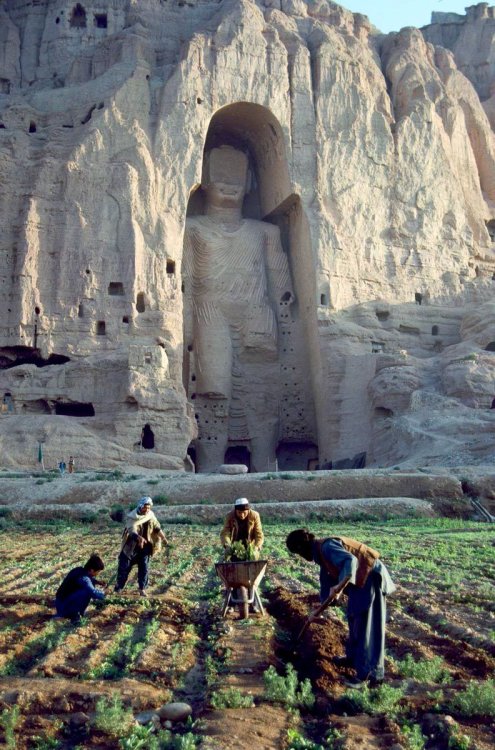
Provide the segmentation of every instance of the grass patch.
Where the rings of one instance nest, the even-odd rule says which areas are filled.
[[[132,711],[124,706],[120,695],[117,693],[111,697],[103,697],[96,702],[95,711],[94,725],[96,729],[112,737],[119,738],[128,733],[131,729],[134,723],[134,719]]]
[[[54,737],[44,736],[46,737],[36,736],[32,738],[34,742],[33,746],[33,750],[57,750],[62,747],[62,741]]]
[[[424,750],[427,738],[422,734],[421,727],[415,723],[406,723],[401,728],[401,733],[406,750]]]
[[[252,694],[243,694],[239,689],[232,687],[215,692],[210,699],[211,706],[216,709],[237,708],[249,708],[254,707],[254,702]]]
[[[423,682],[430,682],[444,684],[451,682],[452,678],[441,657],[435,656],[429,659],[424,659],[416,661],[411,654],[407,654],[404,659],[395,663],[397,670],[401,676],[414,679]]]
[[[292,664],[288,663],[286,667],[286,675],[285,677],[278,674],[272,665],[264,673],[263,678],[265,685],[265,696],[267,700],[291,707],[299,707],[309,709],[313,707],[315,700],[312,690],[311,683],[308,678],[299,683],[298,675]]]
[[[162,494],[161,494],[152,497],[154,505],[166,505],[168,502],[168,497]],[[153,483],[158,483],[158,481],[157,481]],[[151,483],[151,481],[147,483]]]
[[[381,714],[385,714],[392,718],[397,717],[403,710],[399,702],[406,696],[402,688],[396,688],[386,685],[381,685],[380,687],[371,689],[367,686],[362,689],[350,689],[343,694],[341,700],[349,702],[357,713],[362,712],[367,713],[373,716]]]
[[[3,729],[5,746],[8,750],[16,750],[17,746],[17,743],[15,735],[15,730],[19,722],[20,716],[20,710],[18,706],[14,706],[13,708],[5,709],[0,713],[0,725]]]
[[[465,717],[488,717],[495,718],[495,679],[482,682],[471,681],[466,688],[460,692],[449,702],[448,707],[452,712]]]

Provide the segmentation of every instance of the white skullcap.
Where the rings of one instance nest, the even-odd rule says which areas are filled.
[[[246,498],[239,498],[235,500],[234,504],[235,508],[247,508],[249,505],[249,500]]]

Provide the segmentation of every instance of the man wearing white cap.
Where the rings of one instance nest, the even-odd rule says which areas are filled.
[[[249,543],[253,543],[258,550],[261,549],[264,539],[259,513],[251,509],[247,498],[237,498],[234,503],[234,509],[227,516],[225,520],[223,529],[220,536],[223,545],[227,546],[237,541],[244,542],[246,546]]]
[[[117,581],[114,591],[119,593],[124,587],[132,567],[137,564],[138,572],[138,583],[140,595],[145,597],[148,580],[149,564],[151,556],[160,548],[162,542],[167,543],[166,538],[155,515],[151,509],[153,502],[151,497],[142,497],[139,501],[136,508],[127,514],[125,526],[122,537],[122,546],[118,561]]]

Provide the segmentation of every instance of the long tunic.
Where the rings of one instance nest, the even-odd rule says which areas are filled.
[[[349,576],[350,581],[346,589],[348,598],[347,613],[349,636],[346,648],[348,658],[352,661],[358,678],[365,679],[369,676],[383,680],[384,672],[386,597],[396,589],[385,564],[378,558],[362,589],[355,586],[358,563],[357,558],[345,549],[339,539],[330,538],[325,540],[321,547],[321,555],[339,571],[338,579],[333,579],[324,566],[320,564],[320,598],[322,602],[328,597],[330,588]],[[313,555],[314,562],[319,564],[317,549],[315,545]]]

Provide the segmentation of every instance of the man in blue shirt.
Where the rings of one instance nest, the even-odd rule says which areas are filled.
[[[329,605],[339,600],[345,590],[348,597],[347,612],[349,635],[346,647],[346,656],[335,660],[345,666],[354,666],[356,678],[345,682],[349,686],[359,688],[365,685],[376,686],[383,682],[384,672],[386,595],[393,593],[395,586],[384,564],[380,561],[378,552],[354,539],[344,536],[316,539],[315,535],[304,529],[298,529],[289,534],[286,541],[288,550],[320,565],[320,600],[322,604],[309,617],[310,622]]]
[[[92,599],[101,600],[105,598],[105,594],[95,588],[97,574],[104,569],[104,563],[99,555],[93,553],[83,567],[79,566],[73,569],[67,574],[56,593],[55,605],[58,617],[68,618],[76,625],[80,620]]]

